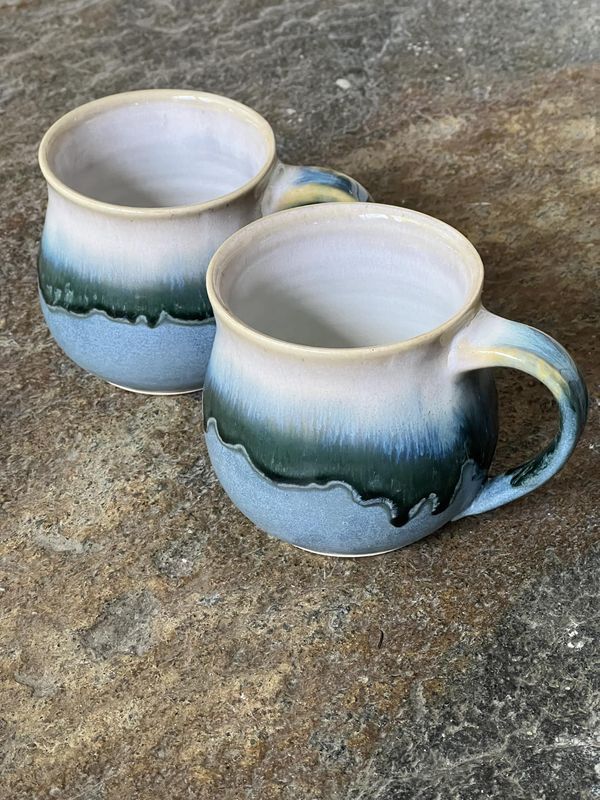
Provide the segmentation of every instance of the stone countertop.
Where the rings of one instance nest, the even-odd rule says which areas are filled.
[[[0,1],[0,271],[2,513],[0,535],[0,798],[258,800],[590,799],[600,797],[593,775],[599,756],[598,705],[600,374],[597,196],[598,33],[592,0],[480,0],[431,3],[358,0],[220,0],[119,3],[114,0]],[[440,533],[397,553],[367,560],[335,560],[305,554],[260,533],[228,503],[211,471],[201,437],[201,397],[145,398],[114,389],[68,362],[49,337],[37,306],[35,262],[46,192],[36,164],[36,147],[47,126],[66,110],[98,96],[142,87],[190,87],[224,93],[253,105],[273,123],[285,160],[336,166],[363,181],[377,199],[437,215],[465,232],[481,251],[487,270],[485,301],[490,310],[544,329],[566,345],[581,366],[592,394],[589,425],[572,459],[559,477],[519,503],[450,525]],[[534,380],[505,371],[499,376],[502,422],[497,468],[520,461],[552,436],[557,417],[549,396]]]

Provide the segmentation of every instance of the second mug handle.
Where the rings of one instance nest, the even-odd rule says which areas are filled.
[[[520,323],[504,319],[481,309],[471,321],[456,337],[451,350],[450,367],[456,373],[477,369],[501,366],[516,368],[540,380],[551,392],[558,404],[560,415],[559,432],[547,448],[525,463],[511,470],[487,480],[471,504],[454,519],[488,511],[519,498],[539,487],[560,470],[571,454],[583,429],[587,414],[588,400],[586,387],[577,367],[564,348],[549,336],[536,329]]]
[[[331,169],[311,166],[293,166],[280,163],[272,174],[262,200],[262,211],[263,215],[290,208],[326,202],[340,202],[371,201],[372,199],[368,191],[359,183],[349,176]]]

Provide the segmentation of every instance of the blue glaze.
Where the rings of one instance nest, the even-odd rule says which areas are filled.
[[[452,501],[448,507],[436,514],[438,502],[434,494],[424,497],[411,511],[409,520],[399,528],[392,523],[392,511],[390,503],[383,499],[364,502],[347,484],[335,480],[323,485],[298,486],[278,483],[261,474],[252,464],[243,447],[228,445],[221,441],[214,418],[207,423],[206,442],[212,464],[223,487],[235,505],[261,529],[294,545],[319,553],[348,556],[371,555],[403,547],[429,534],[451,519],[460,509],[469,504],[480,489],[484,476],[472,461],[465,463]]]
[[[49,307],[40,295],[41,308],[50,331],[58,344],[76,364],[110,382],[131,390],[156,393],[176,393],[201,389],[215,333],[214,319],[198,323],[181,323],[164,316],[154,328],[139,319],[135,324],[111,319],[101,312],[93,311],[86,315],[78,315],[58,307]]]
[[[498,365],[516,367],[542,380],[553,394],[558,405],[560,418],[558,433],[547,447],[528,461],[502,474],[489,478],[471,505],[457,515],[455,519],[488,511],[520,498],[543,485],[563,467],[573,451],[585,425],[588,409],[588,394],[582,375],[573,360],[561,345],[545,333],[524,324],[499,318],[485,312],[487,318],[493,320],[492,324],[475,333],[474,340],[478,346],[488,348],[492,354],[490,360],[495,359]]]
[[[299,167],[297,174],[293,181],[293,185],[300,186],[308,184],[331,188],[345,193],[355,200],[362,202],[368,201],[372,199],[370,195],[361,184],[350,177],[330,169],[308,166],[304,167]]]
[[[497,435],[494,386],[488,373],[466,376],[445,392],[440,380],[436,407],[430,409],[421,387],[401,391],[393,377],[389,385],[397,390],[384,398],[371,397],[367,380],[353,390],[353,395],[340,402],[341,389],[329,391],[326,383],[340,387],[335,363],[318,383],[309,364],[293,380],[290,363],[280,363],[279,374],[286,378],[282,385],[273,383],[273,377],[232,349],[225,353],[218,333],[208,370],[203,401],[205,425],[214,418],[223,443],[242,446],[255,469],[277,484],[326,486],[333,482],[346,484],[364,502],[385,498],[392,512],[392,524],[399,528],[408,522],[412,509],[425,497],[434,494],[437,500],[433,515],[440,519],[454,498],[466,463],[472,463],[485,475],[492,457]],[[461,510],[454,504],[453,514]]]

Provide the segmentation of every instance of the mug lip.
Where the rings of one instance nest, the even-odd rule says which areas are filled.
[[[252,191],[261,183],[272,168],[276,160],[276,144],[273,129],[264,117],[245,104],[222,95],[190,89],[143,89],[108,95],[85,103],[67,112],[52,124],[43,136],[38,149],[38,160],[41,172],[49,186],[66,199],[91,210],[121,216],[147,217],[151,218],[188,216],[206,210],[224,206]],[[159,101],[187,102],[191,101],[202,102],[225,108],[243,118],[251,119],[263,134],[267,147],[267,154],[263,164],[253,177],[235,190],[207,201],[173,206],[142,207],[122,205],[99,200],[84,194],[70,187],[60,179],[50,165],[49,156],[53,145],[65,132],[101,112],[108,109]]]
[[[302,357],[321,357],[348,360],[393,355],[436,340],[459,329],[462,323],[469,322],[477,312],[481,304],[484,270],[482,259],[475,247],[465,235],[444,221],[424,213],[398,206],[368,202],[339,203],[329,202],[283,210],[254,221],[233,234],[217,249],[209,263],[206,279],[208,296],[217,322],[221,322],[241,336],[264,348]],[[273,226],[315,221],[324,214],[331,218],[336,216],[343,217],[350,221],[356,215],[366,217],[370,215],[380,219],[383,213],[399,222],[406,221],[427,228],[435,234],[449,240],[462,251],[472,279],[469,293],[459,310],[438,325],[414,337],[380,345],[349,347],[322,347],[291,342],[268,335],[247,324],[235,314],[221,296],[219,283],[228,261],[236,252],[243,249],[256,237],[266,238],[273,233]]]

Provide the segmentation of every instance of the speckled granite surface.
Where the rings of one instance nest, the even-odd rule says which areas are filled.
[[[598,33],[592,0],[482,0],[430,3],[294,0],[117,3],[113,0],[0,1],[0,264],[1,444],[0,659],[0,799],[115,800],[157,798],[321,800],[586,799],[600,798],[598,538],[600,369],[597,192]],[[591,417],[583,440],[564,473],[528,499],[479,518],[467,519],[404,551],[372,560],[339,561],[310,556],[261,535],[228,503],[210,470],[201,438],[200,397],[144,398],[116,391],[67,362],[49,338],[37,307],[34,260],[46,200],[34,153],[45,127],[65,110],[92,98],[130,88],[184,86],[221,92],[252,104],[273,122],[287,160],[330,164],[358,176],[377,198],[438,215],[467,233],[481,250],[487,269],[485,301],[491,310],[544,328],[568,347],[581,365],[591,391]],[[503,425],[497,465],[513,464],[550,437],[557,418],[548,395],[530,379],[504,373],[500,377]]]

